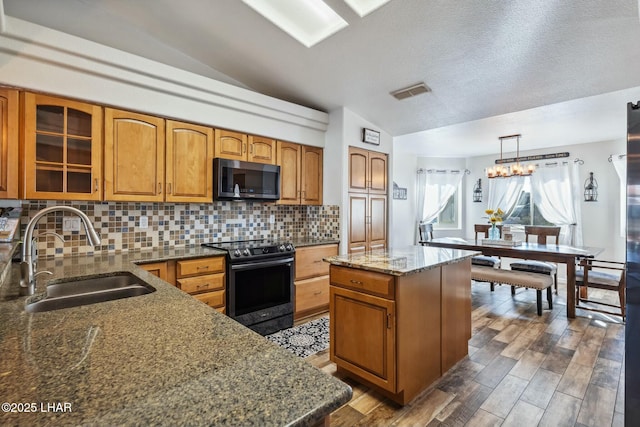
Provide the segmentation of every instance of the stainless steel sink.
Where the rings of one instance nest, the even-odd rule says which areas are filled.
[[[153,287],[136,276],[127,272],[121,272],[114,274],[88,277],[51,284],[47,286],[46,297],[26,304],[26,311],[30,313],[42,312],[91,304],[125,298],[148,294],[156,291]]]

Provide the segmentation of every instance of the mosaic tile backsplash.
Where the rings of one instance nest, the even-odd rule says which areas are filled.
[[[23,232],[31,217],[40,210],[48,206],[65,205],[76,207],[87,214],[101,238],[103,244],[94,248],[87,244],[84,230],[63,232],[63,218],[73,216],[60,212],[51,214],[41,219],[36,230],[39,236],[38,251],[40,256],[52,257],[73,254],[109,253],[163,247],[180,247],[195,245],[214,240],[223,241],[254,239],[339,239],[339,206],[288,206],[254,202],[217,202],[210,204],[188,204],[107,202],[23,201],[22,206],[21,227]],[[140,228],[140,216],[147,216],[148,228]],[[52,235],[45,232],[55,232],[64,238],[64,244]]]

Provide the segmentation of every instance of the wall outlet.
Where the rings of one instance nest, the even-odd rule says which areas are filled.
[[[275,217],[272,213],[269,218],[269,222],[270,224],[274,224],[275,222]]]
[[[80,218],[78,217],[63,217],[63,232],[67,232],[80,231]]]
[[[146,216],[141,216],[139,220],[139,228],[142,229],[147,229],[148,227],[148,217]]]

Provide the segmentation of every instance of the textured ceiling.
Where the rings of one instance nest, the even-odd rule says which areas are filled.
[[[344,106],[394,136],[417,133],[414,140],[417,145],[421,135],[441,134],[433,129],[534,109],[540,120],[539,127],[551,125],[557,117],[544,114],[544,106],[629,89],[628,96],[640,98],[640,27],[637,0],[394,0],[361,19],[341,0],[325,0],[351,25],[309,49],[303,46],[238,0],[46,0],[3,0],[6,14],[279,98],[324,111]],[[433,92],[398,102],[389,92],[424,81]],[[514,131],[503,127],[506,119],[482,122],[492,127],[489,151],[494,151],[497,137]],[[601,126],[620,126],[601,122]]]

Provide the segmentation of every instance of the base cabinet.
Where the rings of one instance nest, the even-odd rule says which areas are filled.
[[[398,276],[334,265],[330,266],[330,358],[337,366],[339,372],[371,387],[398,403],[403,405],[409,402],[441,376],[456,363],[467,355],[471,328],[470,280],[470,262],[469,259],[403,276]]]
[[[294,286],[295,290],[295,307],[294,318],[298,319],[329,310],[329,264],[323,261],[323,258],[336,255],[338,254],[338,244],[329,244],[323,245],[303,247],[296,248],[296,266]]]
[[[382,298],[364,293],[331,286],[330,338],[331,358],[338,366],[345,368],[362,378],[392,393],[396,392],[396,357],[395,301]]]
[[[225,314],[226,309],[225,272],[225,257],[210,257],[203,258],[177,261],[176,266],[176,283],[178,288],[192,295],[199,300]]]

